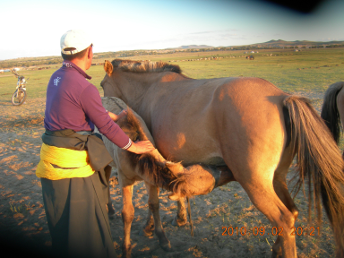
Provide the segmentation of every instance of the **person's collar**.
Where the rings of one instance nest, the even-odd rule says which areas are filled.
[[[82,69],[72,62],[67,60],[64,60],[63,62],[63,66],[69,68],[73,68],[75,69],[82,75],[87,79],[89,80],[93,78],[92,77],[85,73]]]

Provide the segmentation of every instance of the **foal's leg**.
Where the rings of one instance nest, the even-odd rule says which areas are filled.
[[[185,198],[179,198],[181,199],[177,200],[178,209],[177,214],[172,222],[172,225],[175,226],[184,226],[187,222],[187,216],[185,204]]]
[[[185,198],[180,198],[177,202],[178,208],[177,213],[175,217],[172,222],[172,225],[175,226],[184,226],[187,222],[187,216],[185,202]],[[154,221],[152,212],[149,208],[149,212],[147,218],[146,223],[140,235],[151,236],[154,230]]]
[[[134,218],[134,207],[132,203],[133,185],[129,185],[122,188],[123,204],[122,214],[122,218],[124,226],[124,237],[122,249],[123,255],[123,257],[128,258],[132,257],[131,256],[131,248],[130,235],[132,222]]]
[[[142,231],[140,231],[139,235],[150,236],[153,234],[154,228],[154,222],[153,215],[151,209],[149,209],[148,212],[148,214],[145,226],[143,227]]]
[[[151,211],[153,215],[154,223],[155,233],[158,237],[160,246],[166,251],[170,251],[171,247],[170,243],[165,234],[161,223],[159,212],[159,197],[158,199],[159,193],[159,188],[156,187],[145,182],[148,192],[149,196],[148,205],[149,203],[149,208]]]
[[[115,213],[115,209],[113,207],[112,200],[111,202],[110,190],[110,186],[109,184],[108,191],[108,200],[109,200],[107,204],[107,209],[109,218],[112,219],[114,217]]]
[[[108,194],[107,199],[108,200],[106,205],[108,213],[109,218],[113,218],[115,214],[115,210],[112,203],[110,193],[110,182],[109,182],[111,174],[112,167],[110,166],[106,166],[105,169],[105,174],[108,185],[107,190],[108,190]]]

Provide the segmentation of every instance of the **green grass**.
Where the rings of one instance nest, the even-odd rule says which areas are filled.
[[[61,65],[56,65],[49,69],[45,70],[27,71],[23,70],[18,72],[19,74],[24,76],[29,79],[26,85],[27,90],[28,98],[32,99],[39,98],[46,98],[46,88],[48,84],[49,80],[51,76]],[[10,101],[12,95],[15,90],[17,79],[15,76],[10,73],[5,73],[0,75],[0,101]],[[94,78],[90,81],[101,91],[100,83],[103,78],[105,74],[102,66],[92,66],[90,70],[86,72]]]
[[[280,88],[288,92],[311,91],[323,92],[331,84],[337,81],[344,80],[343,68],[344,66],[344,49],[326,49],[324,50],[312,50],[300,52],[273,52],[266,51],[254,54],[255,60],[246,60],[245,57],[225,58],[219,60],[184,62],[178,62],[186,75],[197,79],[238,76],[257,77],[263,78],[271,82]],[[274,56],[267,56],[268,53],[272,53]]]
[[[46,96],[46,88],[48,83],[51,76],[55,69],[49,69],[47,70],[25,71],[25,70],[17,72],[29,79],[26,85],[28,96],[28,98],[41,98]],[[10,73],[5,73],[0,76],[0,101],[5,101],[10,100],[12,95],[15,90],[17,82],[17,78]],[[57,65],[53,67],[58,67]]]
[[[311,91],[321,93],[325,91],[329,85],[335,82],[344,80],[344,49],[340,48],[334,49],[312,49],[295,52],[291,50],[262,50],[258,53],[253,54],[255,58],[254,60],[247,60],[245,51],[226,51],[210,52],[180,53],[155,56],[144,56],[130,57],[130,59],[171,62],[171,64],[175,64],[180,66],[184,74],[192,78],[199,79],[226,77],[235,77],[242,76],[263,78],[271,82],[280,88],[290,93],[299,92],[309,92]],[[60,65],[55,65],[50,69],[46,70],[28,71],[20,71],[19,73],[30,78],[27,85],[28,98],[44,98],[47,84],[51,75]],[[5,73],[0,76],[0,101],[4,101],[9,100],[16,86],[16,78],[9,73]],[[103,94],[100,83],[105,74],[103,68],[100,64],[99,66],[93,66],[86,72],[93,77],[91,81],[99,90],[101,95]],[[208,58],[210,57],[221,57],[217,60],[196,60],[202,58]],[[105,60],[97,60],[102,63]],[[181,61],[183,60],[193,60],[195,61]]]

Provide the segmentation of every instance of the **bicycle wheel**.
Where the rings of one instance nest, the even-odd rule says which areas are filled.
[[[15,91],[12,96],[12,104],[16,106],[18,106],[24,103],[25,100],[27,95],[26,96],[26,91],[21,89],[19,89]],[[18,90],[18,94],[17,92]]]

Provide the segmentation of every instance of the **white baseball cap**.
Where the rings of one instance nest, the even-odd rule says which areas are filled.
[[[83,50],[90,46],[92,43],[88,35],[82,30],[70,30],[63,34],[60,41],[61,51],[63,54],[68,55],[72,55],[82,51]]]

